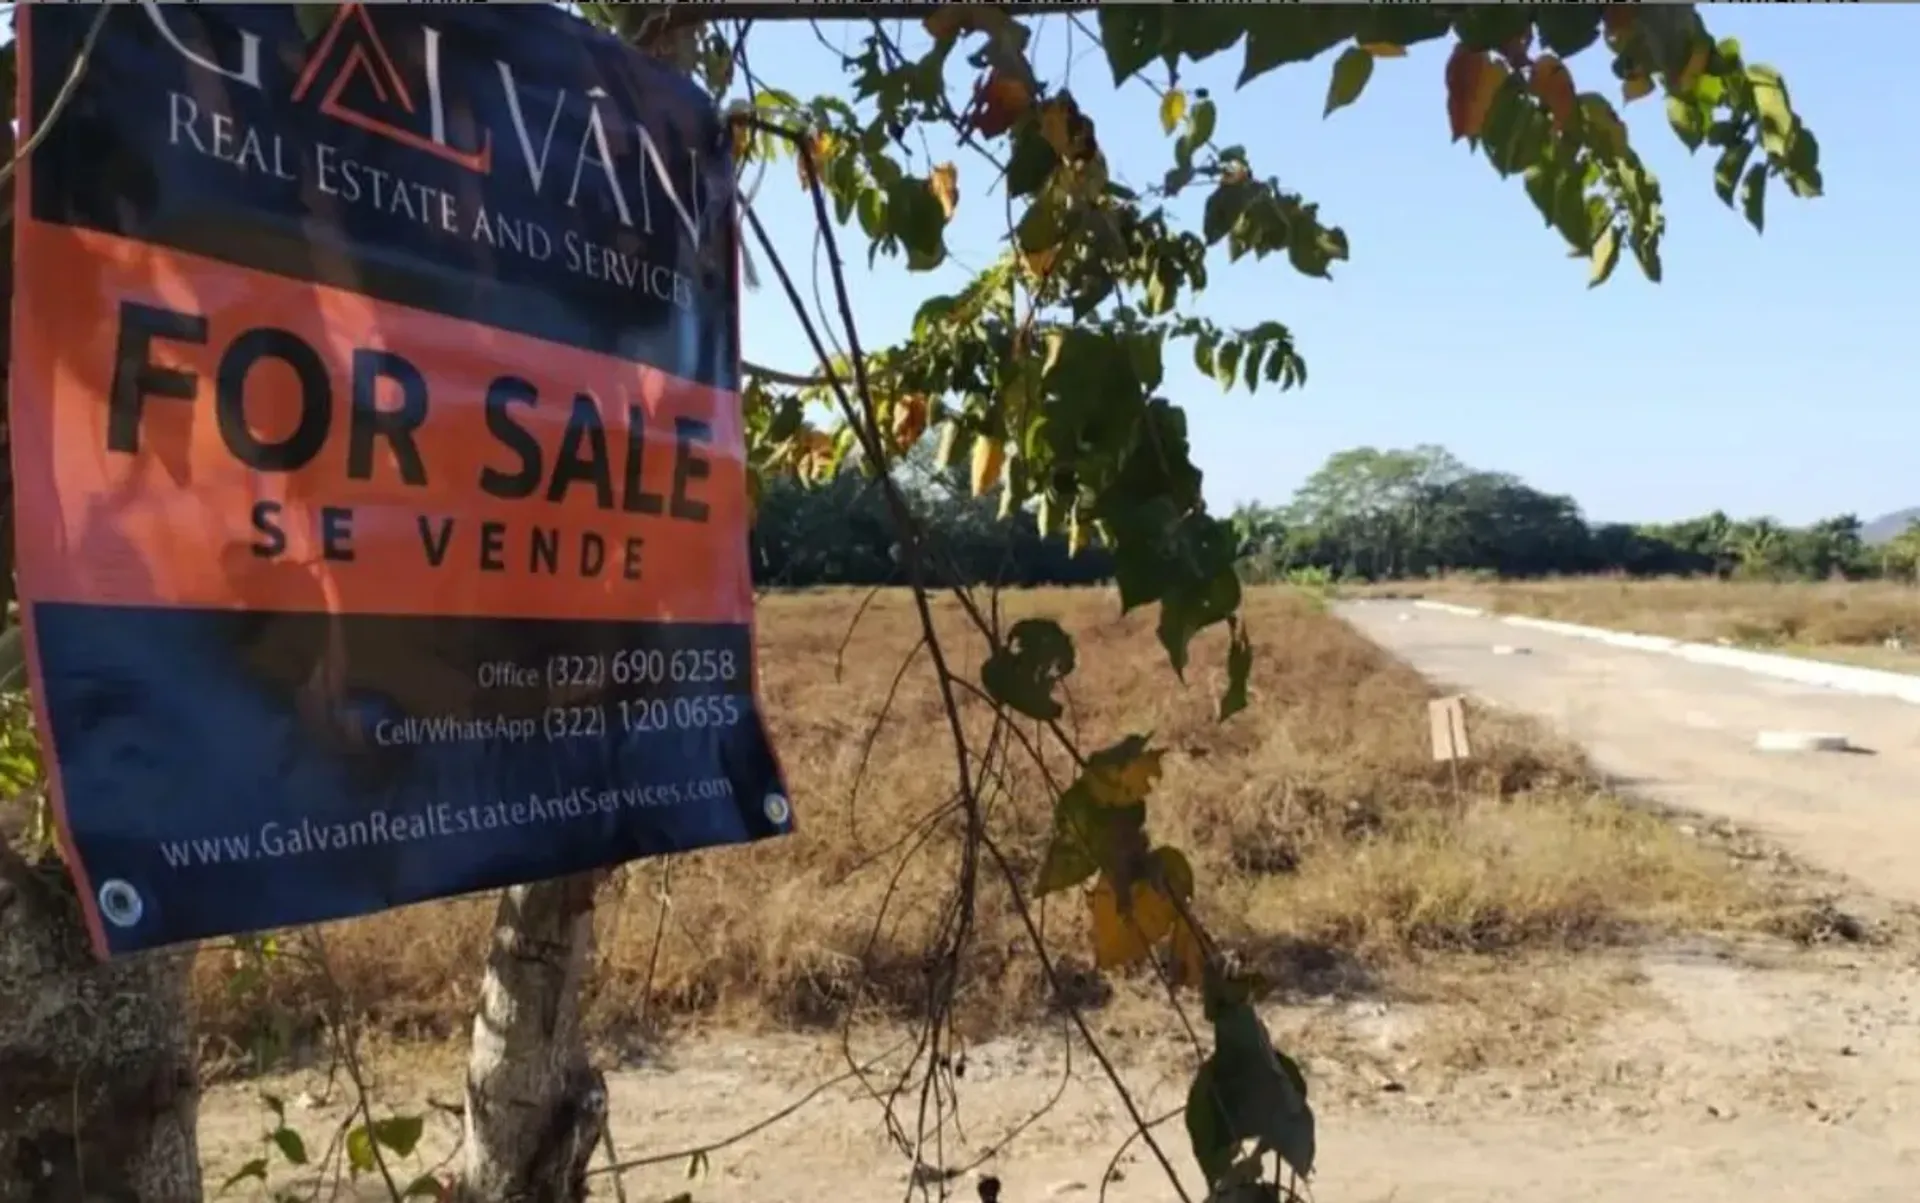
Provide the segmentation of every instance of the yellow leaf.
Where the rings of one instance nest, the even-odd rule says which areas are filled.
[[[928,401],[924,395],[907,395],[896,399],[892,416],[892,428],[896,449],[903,453],[917,443],[926,429],[928,413]]]
[[[809,140],[807,154],[796,155],[797,169],[802,189],[810,189],[814,183],[809,171],[809,161],[814,171],[823,172],[830,164],[838,149],[838,144],[831,132],[817,131]]]
[[[1654,87],[1652,80],[1646,75],[1636,75],[1623,81],[1622,90],[1624,100],[1629,103],[1648,95],[1653,91]]]
[[[987,437],[979,437],[973,444],[971,464],[971,485],[974,496],[983,496],[999,482],[1004,464],[1004,449],[998,440]]]
[[[934,167],[929,182],[930,189],[939,203],[946,218],[951,219],[955,211],[959,197],[957,182],[957,167],[951,162],[946,162]]]
[[[1070,104],[1063,99],[1055,99],[1042,106],[1040,114],[1040,128],[1043,136],[1061,158],[1072,157],[1072,110]]]
[[[1094,801],[1104,806],[1125,806],[1139,803],[1146,798],[1161,775],[1163,754],[1159,749],[1149,750],[1141,737],[1132,736],[1118,744],[1091,755],[1085,771],[1085,779]]]
[[[1153,886],[1143,882],[1134,884],[1130,891],[1129,905],[1123,910],[1117,892],[1104,874],[1088,896],[1096,965],[1102,968],[1116,968],[1140,962],[1148,956],[1150,949],[1174,931],[1178,916],[1173,904]]]
[[[797,474],[805,480],[815,481],[825,478],[831,472],[834,456],[834,439],[822,431],[808,430],[796,436],[795,441],[796,450],[795,465]]]
[[[1393,43],[1385,42],[1360,43],[1362,48],[1375,58],[1392,58],[1405,57],[1406,51],[1404,47]]]
[[[935,462],[937,467],[944,469],[951,467],[956,459],[958,448],[959,427],[957,423],[949,421],[943,425],[940,440],[937,447]]]
[[[1184,91],[1176,88],[1168,90],[1162,98],[1159,110],[1160,119],[1164,132],[1171,134],[1179,125],[1187,111],[1187,98]]]

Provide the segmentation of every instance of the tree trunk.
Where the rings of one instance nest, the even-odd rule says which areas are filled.
[[[189,959],[177,953],[134,956],[102,964],[92,956],[75,895],[56,861],[30,866],[8,848],[0,847],[0,1203],[190,1203],[202,1194],[197,1145],[198,1077],[188,1038],[186,984]]]
[[[603,1078],[589,1063],[579,1015],[584,979],[592,959],[595,893],[608,873],[597,871],[505,890],[495,916],[485,976],[475,1019],[467,1079],[464,1165],[453,1196],[460,1203],[578,1203],[586,1198],[585,1171],[606,1123],[607,1095]],[[615,8],[619,34],[645,55],[681,74],[692,74],[708,18],[664,4],[637,4]]]
[[[466,1092],[465,1166],[455,1197],[463,1203],[576,1203],[586,1197],[585,1171],[604,1125],[607,1104],[604,1083],[589,1064],[580,1021],[580,998],[592,951],[594,894],[602,875],[596,872],[504,890],[495,918],[483,986],[474,1025]]]
[[[29,865],[11,845],[13,815],[0,814],[0,1203],[189,1203],[202,1197],[197,1141],[198,1077],[187,1025],[187,957],[179,953],[142,955],[102,964],[93,957],[74,889],[56,859]],[[0,236],[0,630],[10,624],[6,611],[15,596],[11,454],[6,423],[13,281],[13,237],[9,230]],[[0,124],[0,162],[15,156],[11,128]],[[0,210],[13,210],[12,181],[0,190]]]

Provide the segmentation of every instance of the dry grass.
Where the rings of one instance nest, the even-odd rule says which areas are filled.
[[[1379,585],[1353,591],[1359,594],[1421,595],[1499,611],[1704,642],[1723,640],[1737,645],[1770,648],[1895,669],[1920,669],[1920,656],[1882,646],[1890,640],[1920,646],[1920,587],[1885,581],[1794,583],[1669,579],[1643,580],[1603,577],[1504,582],[1461,578]]]
[[[1228,941],[1293,985],[1361,982],[1370,973],[1447,952],[1579,947],[1648,931],[1744,924],[1767,904],[1725,858],[1652,816],[1595,793],[1577,753],[1508,718],[1475,714],[1475,754],[1456,799],[1445,770],[1429,762],[1425,682],[1296,593],[1256,590],[1247,606],[1258,649],[1252,710],[1222,727],[1210,718],[1222,648],[1203,640],[1188,689],[1171,676],[1146,615],[1120,621],[1111,591],[1044,590],[1003,598],[1006,614],[1057,616],[1080,641],[1070,719],[1091,745],[1147,730],[1170,752],[1151,818],[1156,836],[1186,849],[1198,872],[1202,913]],[[862,594],[827,590],[766,600],[761,611],[763,695],[799,809],[801,833],[781,843],[682,857],[671,866],[671,904],[661,922],[661,864],[631,866],[603,911],[591,1024],[606,1038],[688,1015],[775,1025],[819,1024],[854,1010],[899,1011],[915,1006],[928,933],[953,881],[958,837],[949,821],[913,854],[901,848],[952,795],[953,760],[924,656],[911,664],[888,710],[887,695],[919,632],[907,598],[883,593],[865,610],[844,663],[837,656]],[[489,902],[477,898],[409,909],[325,928],[331,969],[376,1031],[403,1038],[458,1038],[467,1022]],[[318,1011],[319,983],[291,963],[237,992],[225,954],[207,952],[197,968],[198,1016],[214,1052],[244,1049],[268,1026],[297,1036]],[[960,1010],[976,1033],[1042,1014],[1046,994],[1004,892],[990,887],[981,894]],[[1037,772],[1017,765],[990,797],[992,829],[1026,874],[1034,871],[1048,828],[1047,802]],[[1087,947],[1079,902],[1061,898],[1043,916],[1054,947],[1072,954]],[[940,609],[949,649],[973,673],[981,650],[950,606]],[[984,714],[968,716],[983,737]]]

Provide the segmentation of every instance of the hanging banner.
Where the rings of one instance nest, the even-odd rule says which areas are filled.
[[[65,851],[102,954],[337,917],[790,831],[792,813],[755,697],[730,139],[699,89],[551,6],[341,6],[302,27],[313,5],[109,5],[81,82],[16,180],[11,434],[22,605],[35,698]],[[19,6],[20,139],[47,121],[100,8]]]

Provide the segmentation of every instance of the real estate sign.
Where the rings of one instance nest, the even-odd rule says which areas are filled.
[[[727,129],[699,89],[551,6],[340,6],[322,28],[304,28],[296,5],[138,5],[20,7],[20,138],[53,123],[16,181],[11,430],[20,586],[33,685],[65,851],[102,953],[312,921],[789,831],[792,813],[754,694],[732,167]],[[96,34],[79,87],[52,111],[89,34]]]

